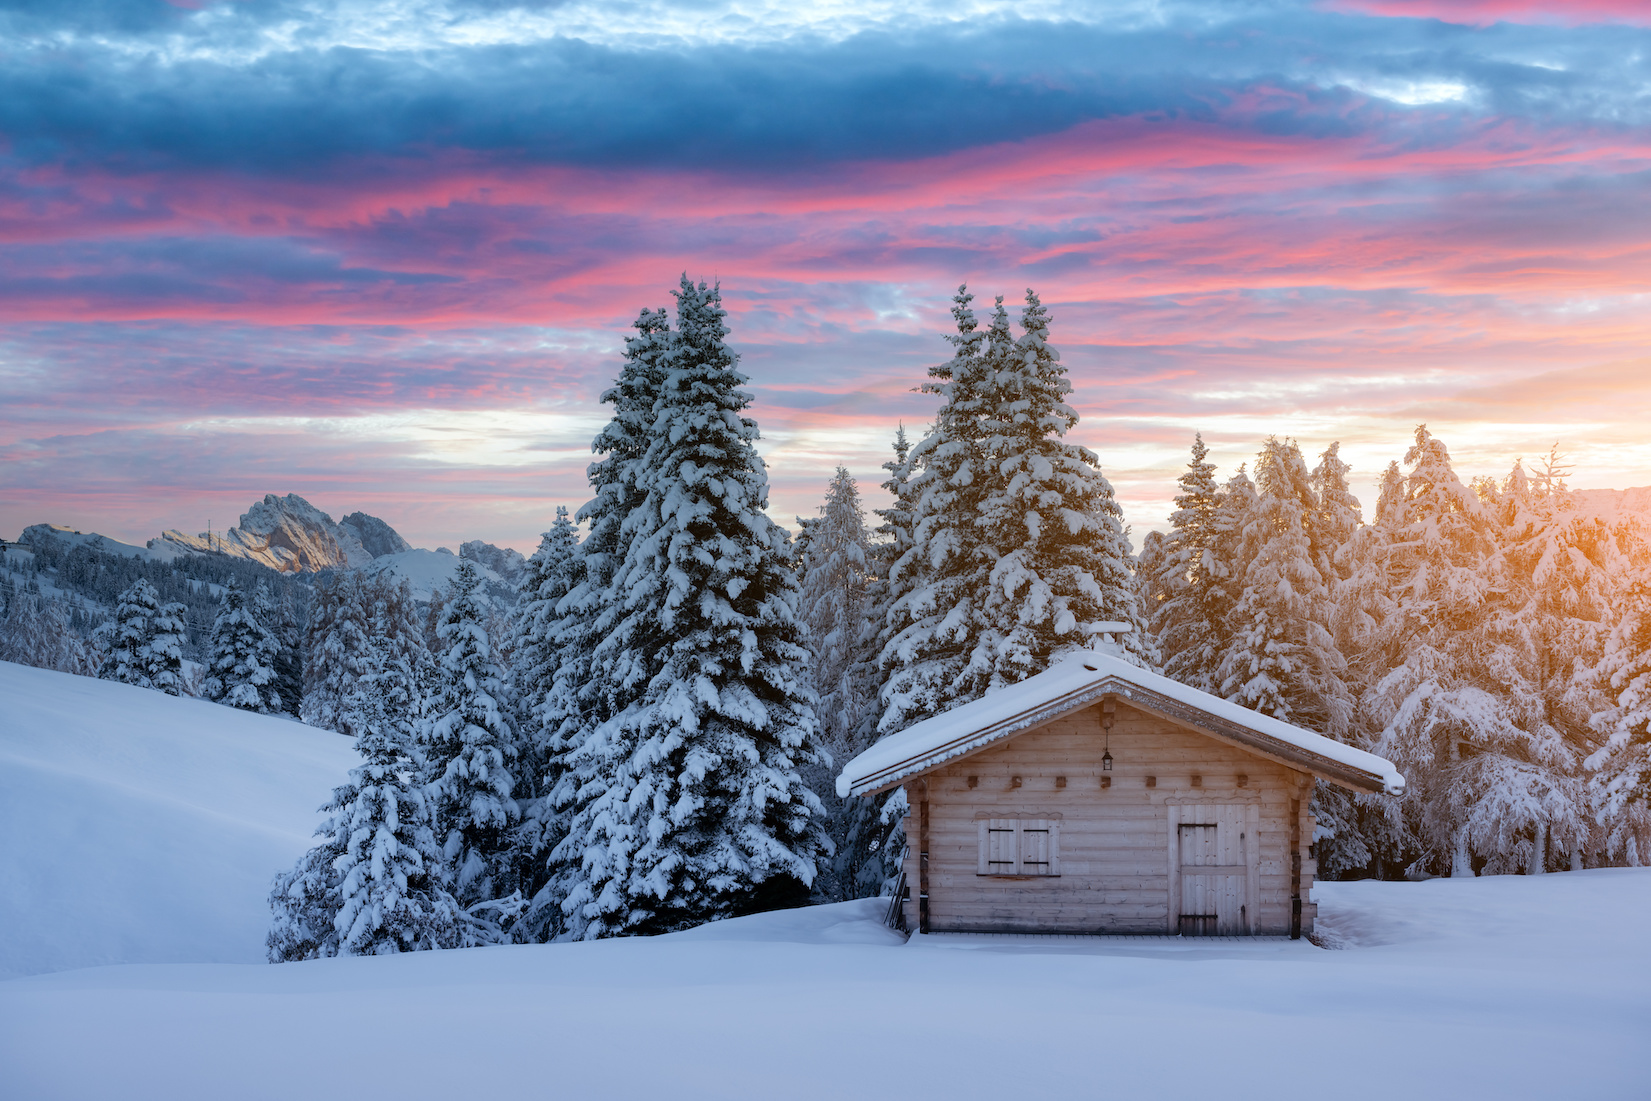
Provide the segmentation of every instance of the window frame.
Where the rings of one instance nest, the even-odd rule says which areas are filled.
[[[1060,819],[1053,817],[983,818],[977,820],[978,841],[977,876],[993,878],[1039,879],[1060,877]],[[1029,855],[1027,834],[1044,833],[1047,851]],[[1004,838],[994,839],[993,834],[1009,834],[1010,851],[1014,854],[1013,862],[990,858],[1003,855],[1001,848],[994,851],[994,844],[1002,846]],[[1027,860],[1028,855],[1046,856],[1046,860]]]

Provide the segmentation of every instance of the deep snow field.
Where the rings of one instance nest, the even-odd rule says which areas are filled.
[[[1340,951],[1284,941],[901,937],[880,926],[877,900],[759,915],[659,938],[268,965],[261,962],[267,881],[305,848],[317,807],[354,759],[338,736],[195,701],[0,663],[0,974],[19,977],[0,983],[0,1096],[7,1098],[681,1098],[1400,1098],[1651,1098],[1651,868],[1464,880],[1319,885],[1320,927]]]

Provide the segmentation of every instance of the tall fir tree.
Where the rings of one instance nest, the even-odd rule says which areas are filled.
[[[1147,668],[1157,665],[1157,651],[1146,629],[1121,509],[1094,453],[1065,439],[1079,417],[1066,400],[1072,389],[1056,350],[1048,344],[1049,318],[1036,293],[1028,289],[1020,320],[1023,335],[1010,344],[1000,341],[1002,302],[994,315],[989,396],[982,420],[986,466],[986,492],[979,506],[982,540],[990,568],[980,607],[982,637],[990,638],[987,690],[1015,683],[1044,670],[1059,653],[1092,648],[1103,640],[1101,623],[1125,623],[1134,628],[1116,640],[1126,658]]]
[[[182,659],[186,630],[183,620],[184,607],[176,603],[160,604],[158,591],[146,579],[140,578],[119,596],[114,619],[101,628],[99,636],[108,652],[99,673],[100,677],[176,695],[184,695]]]
[[[271,963],[292,962],[338,956],[339,938],[335,922],[341,903],[338,863],[344,856],[350,839],[349,816],[358,790],[353,780],[335,788],[327,802],[319,810],[323,817],[314,834],[318,841],[298,859],[292,868],[276,874],[268,900],[273,918],[266,939],[267,958]]]
[[[204,698],[240,709],[261,713],[278,713],[281,709],[281,700],[275,686],[277,678],[274,661],[278,647],[275,639],[256,617],[245,593],[232,584],[225,590],[210,638],[207,677],[203,685]]]
[[[1330,631],[1330,589],[1313,552],[1312,518],[1317,505],[1308,470],[1295,443],[1269,437],[1257,459],[1255,479],[1257,496],[1243,527],[1234,587],[1239,596],[1228,615],[1229,644],[1216,673],[1219,695],[1266,714],[1339,740],[1347,740],[1354,701],[1345,683],[1346,664]]]
[[[940,395],[942,403],[930,432],[912,449],[907,493],[912,501],[912,546],[890,569],[890,583],[901,591],[888,613],[888,638],[878,659],[886,672],[880,732],[889,734],[979,695],[992,664],[981,650],[977,627],[989,566],[983,547],[980,506],[989,488],[984,420],[988,405],[989,360],[1013,340],[1006,314],[999,307],[991,331],[981,334],[966,286],[960,286],[951,308],[957,332],[946,337],[955,352],[949,360],[930,369],[923,391]]]
[[[1161,651],[1165,676],[1207,691],[1214,687],[1211,675],[1218,661],[1214,648],[1225,633],[1212,595],[1216,512],[1221,497],[1213,463],[1207,460],[1208,450],[1200,434],[1195,436],[1187,469],[1178,479],[1182,492],[1175,497],[1176,508],[1149,581],[1158,598],[1150,616],[1151,631]]]
[[[585,577],[586,565],[578,535],[567,508],[559,505],[552,528],[543,534],[539,546],[526,562],[514,624],[517,637],[512,675],[518,718],[518,790],[523,813],[515,844],[521,866],[517,875],[530,906],[514,932],[519,940],[544,941],[554,935],[560,924],[560,901],[548,890],[550,878],[549,856],[564,833],[563,817],[552,797],[562,770],[561,722],[547,723],[553,704],[552,697],[563,662],[576,662],[584,655],[572,651],[583,623],[563,606]]]
[[[361,679],[371,683],[375,692],[369,717],[388,723],[403,748],[414,746],[426,699],[431,695],[435,679],[435,662],[427,646],[417,604],[409,582],[386,573],[364,581],[362,591],[367,648],[365,669]],[[354,701],[348,701],[345,711],[355,713]]]
[[[300,713],[303,691],[302,655],[304,635],[303,617],[294,603],[292,586],[284,586],[279,599],[272,594],[267,583],[260,580],[254,589],[251,604],[255,618],[269,630],[276,643],[272,664],[276,677],[271,687],[280,702],[280,711],[296,716]]]
[[[310,616],[304,633],[303,668],[304,692],[300,713],[304,723],[353,737],[358,734],[358,724],[349,707],[351,690],[357,680],[368,672],[371,662],[371,646],[368,634],[368,601],[364,579],[357,572],[322,576],[317,582],[310,603]]]
[[[831,761],[803,767],[803,779],[826,806],[825,825],[835,851],[833,859],[822,866],[814,886],[814,897],[830,902],[859,896],[857,849],[851,840],[859,798],[841,799],[834,790],[834,765],[846,762],[867,747],[866,735],[873,727],[877,687],[875,637],[869,630],[875,563],[856,482],[844,467],[837,468],[818,516],[809,527],[810,537],[800,559],[801,593],[799,617],[807,629],[821,743]]]
[[[894,610],[910,589],[912,571],[899,575],[894,568],[915,544],[915,510],[912,449],[903,426],[899,427],[892,445],[893,456],[882,465],[889,477],[881,484],[892,500],[888,507],[874,510],[880,521],[874,531],[874,573],[868,594],[869,609],[863,644],[875,663],[894,636]],[[833,859],[840,881],[858,897],[874,896],[892,888],[902,866],[905,843],[903,820],[907,809],[904,788],[897,788],[878,804],[864,798],[848,800],[845,841]],[[855,744],[868,747],[878,740],[882,713],[879,700],[863,714],[854,738]],[[881,670],[872,671],[880,686]]]
[[[682,278],[676,324],[643,455],[631,468],[643,500],[622,519],[623,558],[610,583],[616,617],[593,651],[599,694],[620,707],[569,754],[573,803],[568,835],[555,853],[566,869],[564,912],[571,935],[581,938],[661,932],[805,897],[824,849],[819,800],[800,782],[798,768],[821,758],[802,630],[796,619],[797,588],[783,531],[766,518],[767,474],[755,447],[757,424],[741,413],[750,404],[727,335],[719,291]]]
[[[1604,742],[1586,759],[1595,814],[1606,835],[1603,839],[1606,856],[1633,866],[1651,862],[1651,581],[1642,578],[1629,584],[1619,618],[1610,632],[1598,673],[1608,694],[1607,705],[1592,716],[1591,725]]]
[[[484,623],[486,612],[479,594],[480,576],[467,559],[458,565],[436,633],[441,644],[434,687],[420,727],[419,747],[424,783],[434,802],[433,819],[455,895],[467,909],[507,898],[520,888],[512,879],[511,832],[521,818],[515,796],[516,737],[510,718],[508,695]]]
[[[1493,520],[1481,501],[1456,475],[1445,446],[1421,426],[1407,455],[1402,508],[1391,511],[1386,574],[1395,607],[1371,642],[1386,655],[1362,703],[1378,733],[1372,749],[1396,763],[1409,779],[1406,792],[1389,813],[1403,815],[1403,826],[1423,854],[1421,863],[1462,877],[1475,875],[1474,854],[1491,859],[1514,822],[1503,817],[1518,806],[1524,771],[1520,746],[1529,736],[1499,677],[1512,670],[1496,669],[1505,653],[1487,642],[1493,602],[1507,584],[1504,564],[1498,559]]]
[[[347,798],[339,800],[332,829],[342,845],[334,860],[336,911],[332,917],[333,941],[340,955],[379,955],[453,947],[463,944],[467,917],[447,888],[443,852],[433,830],[429,793],[414,781],[415,764],[406,734],[387,706],[385,690],[396,681],[393,671],[383,670],[356,683],[350,710],[360,718],[356,747],[362,762],[351,771]]]
[[[1315,563],[1334,595],[1339,582],[1350,576],[1351,564],[1347,552],[1362,522],[1360,503],[1351,491],[1347,478],[1351,468],[1340,456],[1340,442],[1333,442],[1320,456],[1320,460],[1310,476],[1310,499],[1313,504],[1307,521]]]
[[[87,675],[93,667],[93,658],[83,640],[73,629],[70,615],[60,602],[37,593],[22,591],[12,595],[0,620],[0,660],[74,674]]]
[[[1522,790],[1507,793],[1519,806],[1507,818],[1520,822],[1499,840],[1491,871],[1513,856],[1527,872],[1540,873],[1549,865],[1580,865],[1583,851],[1594,846],[1587,785],[1580,762],[1595,748],[1590,718],[1607,704],[1597,676],[1618,597],[1611,582],[1618,552],[1602,521],[1580,516],[1554,453],[1541,468],[1529,472],[1519,463],[1500,484],[1485,478],[1474,486],[1494,520],[1500,566],[1507,583],[1486,625],[1486,639],[1496,657],[1493,671],[1526,736],[1518,754]]]

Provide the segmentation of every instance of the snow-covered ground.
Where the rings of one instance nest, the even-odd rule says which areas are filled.
[[[133,687],[0,662],[0,978],[109,963],[254,962],[262,960],[270,879],[308,848],[319,806],[356,761],[352,744],[338,735],[293,722]]]
[[[261,965],[262,894],[271,873],[302,849],[316,806],[349,764],[348,746],[298,725],[13,666],[0,666],[0,766],[5,937],[35,943],[23,970],[130,961],[0,982],[0,1094],[8,1098],[460,1098],[522,1096],[633,1098],[1183,1098],[1641,1098],[1651,1093],[1651,868],[1411,883],[1321,884],[1316,891],[1332,952],[1304,942],[898,936],[880,926],[876,900],[743,918],[661,938]]]

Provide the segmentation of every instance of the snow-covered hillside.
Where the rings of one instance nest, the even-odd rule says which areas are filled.
[[[923,1099],[1209,1096],[1268,1099],[1295,1092],[1350,1098],[1625,1098],[1651,1096],[1651,943],[1638,916],[1651,910],[1651,868],[1425,882],[1318,884],[1326,950],[1306,942],[1129,938],[900,937],[881,926],[878,899],[760,915],[657,938],[335,959],[276,966],[261,963],[268,878],[304,848],[316,807],[352,763],[348,742],[300,725],[106,683],[0,664],[0,953],[9,973],[83,967],[0,982],[0,1094],[13,1099],[386,1097],[843,1098],[871,1094]]]
[[[112,963],[261,962],[270,879],[307,848],[319,806],[356,760],[347,739],[294,722],[108,682],[0,662],[0,937],[0,977]]]

